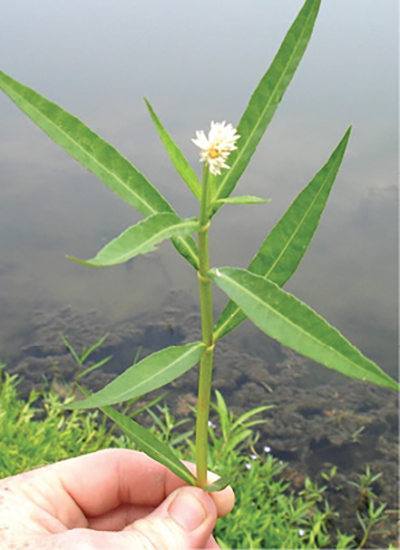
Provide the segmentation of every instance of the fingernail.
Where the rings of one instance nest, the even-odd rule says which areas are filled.
[[[192,531],[201,525],[206,518],[206,512],[201,502],[191,493],[184,489],[177,490],[177,494],[169,506],[168,511],[171,518],[183,529],[188,532]]]

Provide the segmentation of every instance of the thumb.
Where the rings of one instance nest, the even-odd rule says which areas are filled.
[[[208,547],[213,548],[218,548],[212,538],[212,531],[215,525],[217,514],[216,507],[211,497],[199,488],[191,487],[182,487],[171,493],[165,501],[155,510],[145,518],[136,521],[124,529],[127,537],[134,536],[135,548],[139,550],[148,550],[152,549],[163,550],[195,549]]]

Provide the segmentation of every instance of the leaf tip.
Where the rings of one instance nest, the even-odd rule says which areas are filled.
[[[83,261],[79,259],[70,255],[69,255],[64,256],[69,260],[76,263],[80,263]]]
[[[208,492],[216,492],[224,490],[227,487],[231,484],[233,479],[230,475],[226,477],[222,477],[218,479],[212,483],[203,487],[202,486],[203,491]]]
[[[88,265],[85,261],[78,258],[74,257],[70,255],[66,255],[66,258],[71,261],[75,263],[77,263],[81,265]]]

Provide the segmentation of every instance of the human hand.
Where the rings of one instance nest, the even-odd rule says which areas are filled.
[[[5,550],[131,550],[219,548],[212,535],[216,518],[228,514],[234,505],[233,491],[229,487],[220,492],[208,494],[198,488],[188,486],[165,467],[140,452],[120,449],[110,449],[75,458],[0,480],[0,547]]]

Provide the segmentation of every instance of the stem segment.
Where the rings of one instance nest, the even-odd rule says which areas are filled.
[[[196,429],[196,451],[197,483],[198,487],[204,487],[207,483],[208,432],[208,425],[210,406],[212,376],[214,353],[213,324],[213,308],[211,282],[207,275],[209,268],[208,232],[210,223],[210,211],[211,179],[207,165],[203,172],[203,183],[199,219],[200,227],[198,233],[199,265],[198,275],[202,333],[202,339],[207,348],[201,359],[200,364]]]

